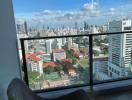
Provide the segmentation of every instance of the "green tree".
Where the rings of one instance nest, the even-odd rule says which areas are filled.
[[[48,68],[46,68],[43,70],[45,74],[49,74],[49,72]]]
[[[102,52],[103,52],[103,53],[105,56],[108,52],[108,48],[104,48]]]
[[[50,66],[49,66],[47,71],[48,71],[49,74],[55,71],[54,67]]]
[[[95,56],[99,56],[100,53],[98,52],[100,51],[94,50],[93,51],[93,52]]]
[[[55,71],[58,72],[62,71],[63,70],[63,66],[60,65],[60,66],[55,67]]]
[[[46,74],[49,74],[55,71],[55,68],[51,66],[48,66],[48,68],[45,68],[44,71]]]
[[[66,54],[67,58],[71,58],[73,55],[74,51],[72,50],[66,50]]]
[[[75,64],[77,63],[77,58],[78,57],[74,56],[74,51],[72,50],[66,50],[66,54],[67,58],[68,58],[72,59],[72,63]]]
[[[33,84],[40,75],[37,71],[29,71],[28,74],[29,83],[32,84]]]
[[[73,56],[74,57],[71,57],[73,65],[74,64],[78,63],[77,62],[77,58]]]

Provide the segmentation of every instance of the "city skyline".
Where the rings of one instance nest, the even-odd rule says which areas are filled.
[[[21,21],[25,20],[30,24],[34,26],[42,26],[42,25],[55,27],[59,27],[63,25],[68,26],[74,26],[74,23],[77,22],[79,26],[82,26],[84,21],[86,21],[90,24],[96,24],[100,25],[105,24],[110,20],[127,18],[131,18],[131,14],[132,12],[131,10],[132,6],[132,1],[128,0],[116,0],[118,1],[110,0],[76,0],[78,1],[72,0],[74,1],[68,0],[44,0],[46,1],[40,0],[39,2],[37,1],[24,1],[13,0],[15,16],[17,22],[21,22]],[[21,5],[22,6],[17,6],[17,5]],[[124,8],[125,6],[125,10]]]
[[[88,40],[89,40],[89,36],[78,36],[76,31],[75,33],[76,37],[72,37],[54,38],[41,38],[28,40],[24,40],[25,47],[26,63],[28,71],[28,75],[30,87],[32,89],[46,89],[58,87],[66,87],[72,85],[76,86],[78,84],[82,85],[83,84],[88,84],[90,75],[89,76],[90,67],[92,67],[93,71],[93,80],[95,83],[99,81],[102,82],[103,80],[107,81],[108,80],[112,80],[120,78],[130,77],[132,74],[132,40],[132,33],[128,32],[132,30],[132,20],[124,20],[118,21],[112,20],[114,21],[109,22],[109,24],[107,32],[127,32],[123,34],[119,34],[97,35],[92,35],[91,34],[93,43],[92,41],[93,48]],[[57,31],[51,31],[52,29],[46,33],[51,36],[57,36],[61,35],[58,33],[64,33],[69,35],[73,35],[73,31],[66,31],[65,29],[65,32],[60,29]],[[92,54],[93,60],[91,61],[94,65],[90,65],[90,54],[89,47],[92,47],[93,52]],[[101,31],[98,27],[96,27],[96,31]],[[39,37],[39,35],[35,36],[32,34],[33,37]],[[88,32],[90,29],[85,28]],[[105,31],[105,30],[102,29],[102,31]],[[47,30],[49,29],[45,29],[43,30]],[[95,32],[94,30],[93,33]]]

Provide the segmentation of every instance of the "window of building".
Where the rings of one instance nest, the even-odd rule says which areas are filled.
[[[130,27],[124,27],[124,30],[132,30],[132,29],[131,25]]]

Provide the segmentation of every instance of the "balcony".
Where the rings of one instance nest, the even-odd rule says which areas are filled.
[[[128,80],[132,78],[131,62],[132,48],[132,41],[128,40],[126,36],[132,36],[132,32],[130,31],[126,31],[128,32],[115,32],[109,33],[87,34],[79,35],[57,36],[46,37],[32,38],[20,38],[22,50],[23,63],[22,68],[24,72],[24,79],[28,86],[33,90],[40,93],[43,91],[51,91],[67,89],[81,87],[89,86],[91,90],[95,90],[94,89],[97,85],[101,85],[106,83],[111,84],[114,82],[125,80]]]

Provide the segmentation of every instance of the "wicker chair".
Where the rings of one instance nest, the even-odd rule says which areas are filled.
[[[44,98],[39,96],[33,92],[33,91],[29,89],[23,81],[19,79],[13,79],[9,85],[7,91],[8,100],[90,100],[89,97],[86,92],[82,90],[78,90],[74,92],[58,97],[53,99]]]

